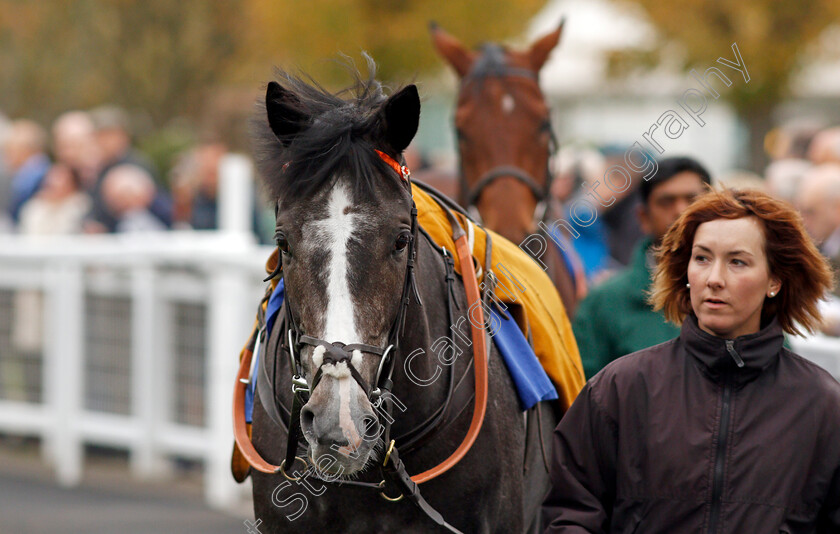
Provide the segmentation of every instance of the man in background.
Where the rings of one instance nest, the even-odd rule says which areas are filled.
[[[91,191],[102,166],[102,156],[95,135],[95,128],[89,113],[83,111],[76,110],[63,113],[53,122],[52,133],[53,149],[56,161],[70,167],[80,179],[82,184],[86,191]]]
[[[837,277],[840,272],[840,163],[829,163],[814,167],[805,175],[797,193],[795,204],[800,211],[806,229],[817,245],[820,251],[830,262],[835,278],[834,295],[828,295],[820,303],[820,310],[823,316],[822,332],[828,335],[840,336],[840,284]]]
[[[818,246],[822,254],[828,258],[836,273],[840,265],[840,164],[833,163],[816,166],[806,174],[797,195],[796,204],[802,215],[806,229]],[[835,294],[840,296],[840,289],[835,287]]]
[[[106,173],[102,182],[101,193],[104,204],[108,211],[115,219],[114,231],[118,233],[147,232],[161,231],[166,230],[166,226],[151,212],[150,207],[154,200],[156,192],[155,184],[147,172],[139,166],[127,163],[111,167]]]
[[[205,141],[190,151],[177,173],[177,179],[173,180],[173,196],[175,200],[176,211],[174,220],[181,225],[197,230],[209,230],[218,229],[218,209],[219,167],[223,158],[229,151],[224,143],[217,141]]]
[[[641,203],[636,213],[645,235],[634,248],[630,262],[626,268],[590,291],[578,307],[573,326],[587,379],[592,377],[606,365],[617,358],[676,337],[679,333],[679,328],[667,322],[661,312],[654,312],[647,302],[647,292],[651,284],[655,263],[653,247],[659,244],[667,231],[696,196],[704,192],[711,179],[707,170],[695,160],[685,157],[662,159],[655,174],[648,181],[642,181],[639,187]]]

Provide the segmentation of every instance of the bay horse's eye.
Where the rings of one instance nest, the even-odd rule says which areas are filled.
[[[408,233],[401,233],[397,238],[395,242],[394,247],[395,251],[402,251],[407,247],[411,240],[411,235]]]
[[[289,253],[289,245],[285,235],[282,232],[278,232],[275,236],[275,240],[278,248],[282,253],[287,254]]]
[[[456,129],[456,138],[459,143],[462,142],[466,142],[467,138],[464,132],[460,129]]]

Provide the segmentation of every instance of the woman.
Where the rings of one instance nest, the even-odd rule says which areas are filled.
[[[74,170],[63,164],[57,163],[52,165],[45,176],[43,185],[33,198],[26,202],[21,209],[19,233],[23,235],[52,235],[81,233],[82,222],[91,206],[91,198],[84,191],[79,177]]]
[[[546,502],[551,533],[730,533],[747,534],[840,532],[840,385],[824,370],[783,348],[783,332],[798,334],[801,328],[813,332],[820,322],[817,300],[831,287],[831,271],[805,233],[799,215],[787,205],[757,191],[724,190],[707,192],[688,208],[664,237],[650,300],[671,321],[682,324],[680,337],[616,360],[591,379],[556,429],[552,467],[553,487]]]

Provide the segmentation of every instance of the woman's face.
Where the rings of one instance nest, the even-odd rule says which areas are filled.
[[[690,286],[690,298],[692,307],[702,329],[716,336],[729,339],[757,332],[760,328],[761,312],[765,299],[777,294],[781,284],[769,271],[761,222],[755,216],[736,219],[718,219],[701,224],[696,231],[687,275]]]

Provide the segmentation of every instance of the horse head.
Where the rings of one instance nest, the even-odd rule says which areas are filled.
[[[411,84],[387,98],[373,76],[372,62],[370,79],[357,81],[355,94],[346,100],[282,72],[281,81],[268,84],[264,111],[257,119],[258,165],[276,205],[276,237],[286,289],[287,322],[293,337],[290,349],[299,361],[301,378],[308,384],[309,395],[299,414],[301,427],[312,463],[324,474],[352,475],[364,469],[378,443],[381,424],[375,408],[383,358],[390,358],[389,347],[395,343],[412,260],[415,222],[411,195],[406,178],[394,171],[401,154],[415,135],[419,120],[420,103],[416,87]]]
[[[432,40],[438,52],[454,69],[461,81],[454,120],[458,137],[462,174],[461,203],[468,207],[475,206],[486,226],[517,243],[536,231],[536,223],[541,215],[538,204],[549,201],[550,176],[548,164],[554,142],[550,122],[550,111],[538,83],[538,73],[559,41],[563,26],[562,21],[557,29],[533,43],[527,51],[511,50],[493,43],[484,44],[478,51],[468,50],[456,39],[435,24],[431,25]]]

